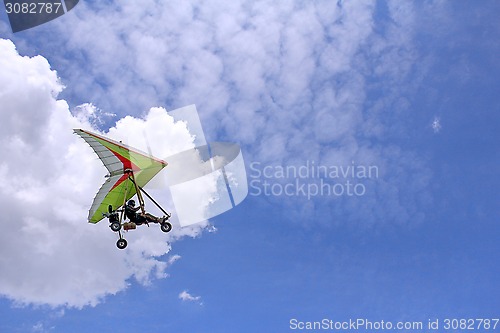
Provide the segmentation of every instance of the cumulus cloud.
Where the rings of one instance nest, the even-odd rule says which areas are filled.
[[[76,307],[95,305],[108,295],[117,293],[127,288],[129,279],[133,278],[146,285],[153,279],[166,277],[165,269],[179,257],[164,261],[159,258],[169,252],[173,241],[185,236],[196,237],[208,223],[202,223],[181,229],[177,228],[167,235],[154,228],[145,228],[127,234],[130,246],[123,252],[115,248],[116,235],[110,231],[106,222],[94,225],[86,223],[87,211],[96,192],[103,182],[106,170],[88,145],[71,131],[75,128],[94,129],[99,112],[93,105],[85,105],[71,113],[67,102],[57,98],[63,87],[45,57],[21,57],[10,40],[0,40],[0,99],[2,122],[0,137],[0,203],[2,211],[0,241],[0,251],[6,255],[0,257],[0,294],[20,304],[41,304]],[[147,134],[152,149],[167,155],[192,146],[194,139],[182,122],[175,122],[164,109],[152,108],[140,119],[127,117],[120,120],[105,134],[115,139],[125,139],[131,144],[145,145],[143,133]],[[158,197],[168,202],[169,198],[161,190]]]

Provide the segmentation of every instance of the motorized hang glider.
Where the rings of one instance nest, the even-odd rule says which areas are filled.
[[[117,248],[123,249],[127,246],[127,242],[124,238],[121,229],[127,230],[136,229],[136,224],[132,222],[124,222],[124,208],[128,200],[137,195],[141,211],[145,214],[143,193],[166,215],[160,224],[162,231],[169,232],[173,226],[167,221],[170,215],[142,188],[168,164],[164,161],[150,156],[124,144],[82,129],[74,129],[74,133],[80,136],[90,145],[109,172],[106,180],[97,193],[90,208],[88,218],[89,223],[96,223],[107,217],[110,223],[110,228],[118,234]]]

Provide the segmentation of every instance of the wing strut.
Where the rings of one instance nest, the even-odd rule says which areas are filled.
[[[128,190],[128,183],[125,188],[125,193],[123,205],[122,207],[124,208],[126,206],[127,196],[129,188]],[[120,224],[124,219],[124,217],[125,209],[124,209],[121,211],[120,218]],[[121,234],[120,237],[121,239]]]
[[[135,180],[134,172],[131,170],[129,172],[128,170],[129,178],[132,182],[134,185],[136,189],[136,193],[138,198],[140,207],[143,214],[145,214],[144,201],[144,200],[141,193],[138,189],[140,189]]]
[[[139,201],[142,201],[141,206],[144,212],[144,202],[142,197],[141,192],[145,194],[164,214],[168,217],[172,216],[167,212],[150,196],[142,187],[138,186],[133,178],[133,177],[128,178],[132,181],[136,188],[136,191],[139,198]]]

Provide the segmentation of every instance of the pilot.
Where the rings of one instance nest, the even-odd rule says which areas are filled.
[[[129,220],[137,225],[140,225],[144,223],[152,222],[156,223],[160,223],[164,222],[165,218],[160,218],[156,217],[149,213],[145,213],[139,212],[141,206],[135,207],[135,201],[133,200],[129,200],[126,205],[125,208],[125,214],[126,216]]]

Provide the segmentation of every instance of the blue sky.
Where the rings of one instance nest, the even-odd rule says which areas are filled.
[[[98,4],[91,1],[81,3],[65,16],[25,32],[12,34],[4,11],[0,15],[0,86],[3,124],[1,173],[4,186],[1,193],[4,232],[1,239],[0,332],[122,331],[127,332],[289,332],[292,318],[304,321],[366,319],[377,321],[423,321],[450,318],[498,318],[500,270],[498,264],[499,116],[499,28],[495,15],[500,8],[496,1],[370,2],[221,2],[217,1],[172,3],[112,1]],[[252,177],[251,163],[267,166],[299,167],[312,162],[321,166],[375,165],[381,173],[374,179],[350,179],[361,183],[367,192],[361,196],[252,195],[233,209],[181,234],[167,244],[160,233],[142,231],[150,246],[138,242],[136,248],[118,252],[107,227],[85,224],[86,212],[104,172],[85,146],[71,135],[72,126],[84,124],[106,133],[127,116],[145,120],[153,106],[171,110],[195,103],[208,141],[232,141],[241,144],[249,181]],[[271,177],[267,180],[279,188],[296,179]],[[320,178],[300,178],[303,184],[318,184]],[[329,184],[345,179],[324,179]],[[76,168],[84,162],[85,171]]]

